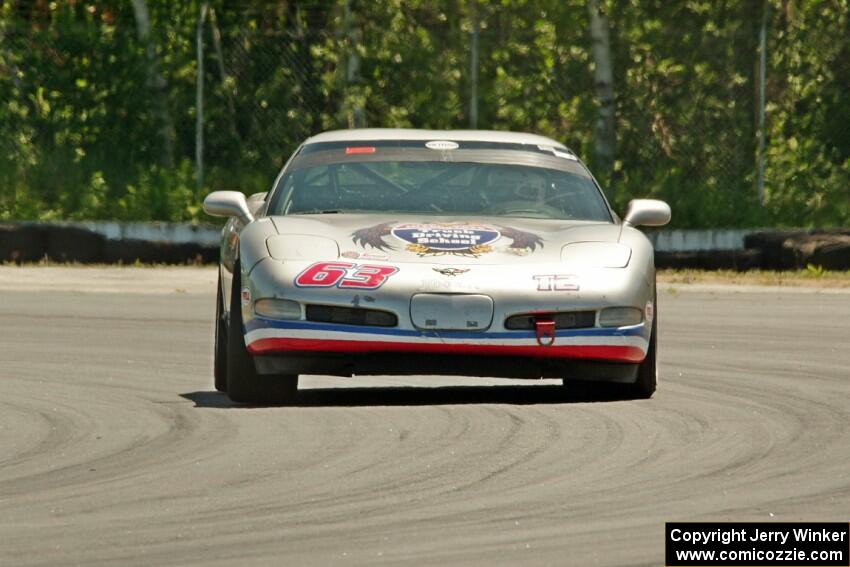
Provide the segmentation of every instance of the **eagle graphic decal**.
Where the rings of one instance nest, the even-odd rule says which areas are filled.
[[[535,234],[508,227],[499,226],[502,235],[513,240],[509,248],[515,251],[518,250],[530,252],[534,252],[538,246],[543,247],[543,241],[541,237]]]
[[[383,251],[387,249],[392,250],[396,250],[384,240],[384,236],[391,234],[391,226],[397,223],[394,221],[379,224],[369,227],[356,230],[352,234],[352,239],[355,244],[364,248],[368,246],[375,249]]]
[[[474,223],[406,223],[386,222],[369,227],[356,230],[351,235],[355,244],[364,248],[368,246],[380,250],[396,250],[386,239],[393,237],[406,244],[405,249],[421,257],[445,255],[464,256],[476,258],[494,251],[493,245],[503,237],[512,240],[505,251],[521,255],[532,253],[539,247],[543,248],[543,240],[539,235],[509,227]]]

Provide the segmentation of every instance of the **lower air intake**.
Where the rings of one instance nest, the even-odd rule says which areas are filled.
[[[570,329],[594,327],[595,323],[595,311],[582,311],[578,312],[570,312],[548,313],[513,315],[505,321],[505,328],[512,330],[534,330],[536,320],[549,320],[554,321],[556,329]]]
[[[306,317],[308,321],[364,326],[395,327],[398,323],[397,316],[392,313],[378,310],[320,305],[306,305]]]

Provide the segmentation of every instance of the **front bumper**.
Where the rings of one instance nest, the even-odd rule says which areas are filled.
[[[495,331],[489,332],[408,330],[396,328],[382,328],[297,321],[272,320],[256,317],[246,324],[245,340],[249,352],[253,355],[308,353],[366,354],[375,353],[414,353],[434,355],[499,356],[602,361],[624,363],[639,363],[646,357],[650,333],[645,323],[624,328],[595,328],[558,330],[551,345],[541,346],[534,331]]]
[[[263,260],[245,278],[252,298],[279,298],[310,305],[361,307],[392,313],[398,317],[398,327],[381,327],[312,321],[273,319],[257,315],[250,305],[243,305],[245,343],[261,373],[326,374],[434,374],[530,377],[580,375],[627,382],[633,380],[636,367],[645,357],[649,346],[651,318],[638,325],[614,328],[594,327],[557,330],[551,344],[542,344],[534,330],[506,329],[506,319],[517,314],[595,311],[612,306],[643,307],[653,296],[652,279],[639,270],[586,270],[581,273],[581,290],[539,291],[534,273],[558,274],[564,269],[559,263],[534,265],[525,270],[506,270],[500,265],[474,265],[467,274],[436,279],[431,264],[399,264],[399,271],[378,290],[366,291],[336,287],[303,288],[292,283],[308,262],[279,262]],[[486,329],[439,331],[416,327],[410,298],[422,294],[485,295],[493,299],[493,316]]]

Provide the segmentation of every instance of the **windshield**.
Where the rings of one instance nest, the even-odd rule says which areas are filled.
[[[389,150],[379,153],[370,147],[312,153],[294,161],[289,172],[281,179],[267,213],[281,215],[348,213],[397,213],[401,214],[498,216],[612,222],[609,210],[595,183],[576,161],[524,152],[500,150],[478,151],[476,155],[466,155],[462,152],[437,152],[430,150]]]

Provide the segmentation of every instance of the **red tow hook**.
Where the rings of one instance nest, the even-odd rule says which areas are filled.
[[[539,345],[544,346],[551,346],[555,341],[556,336],[555,333],[555,323],[553,320],[537,319],[536,318],[535,323],[536,338]]]

